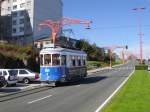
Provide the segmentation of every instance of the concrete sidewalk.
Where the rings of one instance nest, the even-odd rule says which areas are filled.
[[[88,70],[87,72],[89,76],[90,74],[98,72],[102,70],[113,69],[115,67],[117,67],[127,64],[128,62],[124,64],[118,64],[111,67],[113,68],[107,67],[99,68],[91,70]]]
[[[88,70],[87,72],[89,76],[91,74],[94,73],[98,72],[102,70],[112,69],[109,67],[102,67],[104,68],[99,68],[91,70]]]

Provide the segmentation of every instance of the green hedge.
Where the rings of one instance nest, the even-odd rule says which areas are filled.
[[[87,61],[87,68],[88,70],[101,67],[101,63],[97,61]]]
[[[135,70],[148,70],[148,65],[136,65],[135,68]]]

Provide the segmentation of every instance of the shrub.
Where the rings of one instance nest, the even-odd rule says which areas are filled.
[[[136,65],[135,68],[135,70],[148,70],[148,65]]]
[[[8,68],[12,69],[15,68],[27,68],[32,70],[36,72],[39,72],[40,68],[39,62],[37,62],[36,57],[37,59],[39,55],[37,51],[30,45],[25,47],[21,47],[12,45],[0,45],[0,68]],[[26,65],[24,61],[28,62],[26,63]]]

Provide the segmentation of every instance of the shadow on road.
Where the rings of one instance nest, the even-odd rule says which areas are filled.
[[[106,76],[92,76],[82,79],[72,82],[62,83],[58,85],[59,87],[66,86],[70,86],[82,84],[92,84],[103,80],[107,78]]]
[[[14,86],[9,86],[4,88],[0,88],[0,94],[3,93],[11,93],[18,92],[25,88],[30,87],[31,84],[40,84],[42,82],[38,81],[33,81],[35,82],[31,82],[30,84],[18,83]]]
[[[5,89],[6,88],[2,89],[4,88],[0,89],[0,93],[9,93],[18,92],[22,90],[18,88],[13,89],[15,88],[11,88],[7,89],[9,88]]]

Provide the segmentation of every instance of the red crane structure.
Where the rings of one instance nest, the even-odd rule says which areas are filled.
[[[42,28],[50,28],[52,32],[52,41],[55,45],[56,38],[58,33],[60,32],[61,28],[64,28],[62,27],[66,25],[77,24],[81,24],[85,25],[86,29],[90,29],[90,25],[92,22],[93,21],[83,20],[78,19],[66,18],[67,17],[63,18],[57,21],[55,21],[48,19],[50,20],[45,20],[40,23],[39,26],[40,30]]]
[[[105,50],[110,50],[110,69],[112,66],[112,53],[115,49],[120,48],[124,49],[123,50],[122,52],[122,56],[123,60],[122,58],[123,62],[124,65],[125,61],[124,57],[125,59],[124,54],[124,50],[129,48],[128,47],[127,45],[125,46],[121,46],[113,45],[115,46],[103,47]]]
[[[139,15],[138,20],[139,28],[139,32],[140,44],[140,64],[144,63],[143,62],[143,36],[144,34],[142,32],[142,28],[141,19]],[[137,12],[141,12],[145,10],[147,8],[143,7],[139,7],[137,8],[131,9]]]

